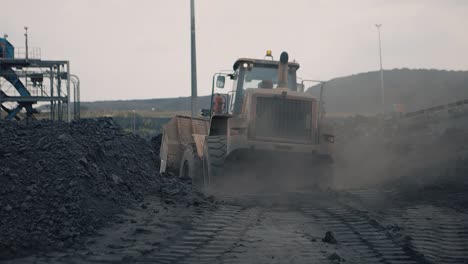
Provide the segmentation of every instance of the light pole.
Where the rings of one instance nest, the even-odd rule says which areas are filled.
[[[380,78],[381,92],[382,110],[382,114],[385,114],[385,96],[384,89],[383,70],[381,44],[381,33],[380,29],[382,25],[383,24],[378,24],[374,25],[377,27],[378,34],[379,48],[380,68]]]
[[[26,49],[25,59],[28,60],[28,27],[26,26],[24,27],[25,31],[25,35],[24,33],[25,39],[25,51]]]
[[[194,0],[190,0],[191,25],[191,116],[194,117],[196,116],[197,106],[197,79],[196,58],[196,49],[195,26],[195,7]]]

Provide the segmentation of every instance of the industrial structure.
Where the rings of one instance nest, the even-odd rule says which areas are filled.
[[[70,73],[70,65],[69,61],[63,60],[42,60],[40,48],[28,48],[27,28],[25,28],[26,48],[15,48],[7,39],[7,35],[0,39],[0,119],[9,120],[48,118],[51,120],[66,121],[80,118],[79,95],[79,80],[77,76]]]

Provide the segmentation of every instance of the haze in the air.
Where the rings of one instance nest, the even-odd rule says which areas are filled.
[[[382,23],[382,43],[384,68],[430,68],[456,70],[468,70],[467,60],[468,35],[463,33],[468,24],[468,1],[411,1],[321,1],[301,0],[281,1],[259,0],[219,1],[197,0],[196,6],[198,81],[200,95],[209,94],[212,74],[218,70],[229,69],[237,57],[263,57],[265,50],[271,49],[277,57],[284,49],[302,65],[301,76],[318,79],[326,79],[368,71],[377,70],[379,66],[376,23]],[[42,59],[70,59],[72,72],[80,76],[82,84],[82,100],[101,100],[188,96],[190,92],[190,42],[189,1],[120,0],[116,1],[77,0],[71,1],[48,0],[36,1],[17,0],[1,2],[2,14],[0,18],[0,34],[7,33],[12,44],[18,47],[24,46],[23,27],[29,26],[30,46],[42,48]]]

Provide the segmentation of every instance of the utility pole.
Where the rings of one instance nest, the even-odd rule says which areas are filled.
[[[381,40],[381,33],[380,29],[382,25],[383,24],[377,24],[375,25],[377,28],[378,33],[379,49],[380,67],[380,78],[381,92],[382,110],[382,114],[385,114],[385,96],[384,87],[383,72],[382,59]]]
[[[194,0],[190,0],[191,22],[191,116],[194,117],[196,116],[197,106],[197,79],[196,58],[196,49],[195,26],[195,10]]]

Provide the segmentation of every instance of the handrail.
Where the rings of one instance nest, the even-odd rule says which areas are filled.
[[[14,52],[14,59],[41,59],[41,49],[38,47],[28,47],[28,49],[27,49],[24,47],[15,47]],[[26,53],[27,51],[27,55]]]

